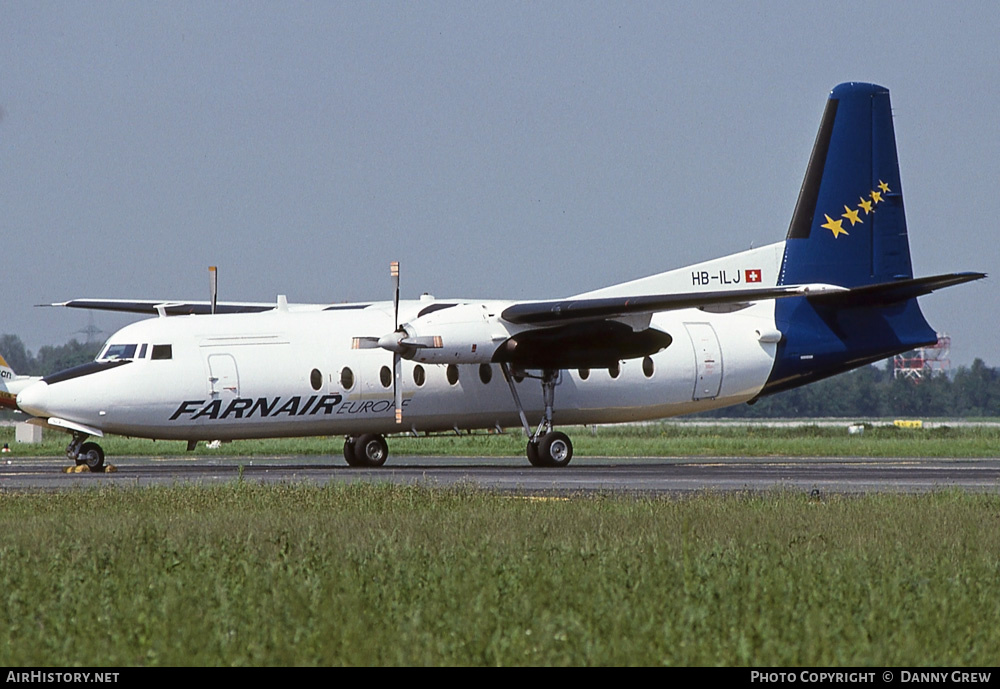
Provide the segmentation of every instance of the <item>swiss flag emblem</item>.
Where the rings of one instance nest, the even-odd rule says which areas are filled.
[[[757,283],[761,282],[761,269],[749,269],[744,271],[745,275],[745,281],[748,283]]]

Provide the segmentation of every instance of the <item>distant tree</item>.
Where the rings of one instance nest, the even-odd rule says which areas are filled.
[[[970,368],[962,367],[955,373],[954,380],[956,389],[955,400],[955,405],[963,410],[963,414],[969,416],[1000,416],[1000,376],[996,369],[988,367],[981,359],[976,358]]]
[[[63,345],[42,347],[36,357],[27,351],[19,337],[15,335],[8,334],[0,336],[0,352],[16,374],[35,375],[46,375],[93,360],[98,353],[101,345],[97,343],[81,343],[74,339]]]
[[[40,349],[36,358],[39,375],[46,375],[70,368],[93,360],[99,352],[101,345],[97,343],[81,343],[75,339],[71,339],[67,344],[59,346],[45,346]]]
[[[865,418],[892,417],[945,417],[1000,416],[1000,372],[987,366],[982,360],[976,359],[971,367],[960,367],[952,377],[940,374],[917,379],[893,377],[890,361],[884,366],[868,366],[809,385],[762,398],[752,405],[740,405],[707,412],[701,415],[716,418],[765,418],[842,417]]]
[[[0,353],[14,371],[18,374],[27,374],[31,373],[30,368],[32,364],[30,353],[26,351],[23,343],[17,335],[5,334],[0,337]]]

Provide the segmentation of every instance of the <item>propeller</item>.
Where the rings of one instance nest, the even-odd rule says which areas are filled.
[[[395,417],[397,425],[402,423],[402,359],[404,355],[410,355],[414,348],[403,343],[407,336],[406,330],[399,325],[399,265],[398,261],[391,261],[390,266],[390,274],[393,281],[394,297],[393,331],[381,337],[362,336],[352,338],[352,349],[369,349],[380,348],[393,352],[393,380]]]
[[[417,349],[442,348],[442,338],[438,336],[413,336],[399,323],[399,299],[400,291],[399,282],[400,274],[398,261],[392,261],[390,265],[390,274],[393,281],[394,295],[394,304],[393,331],[379,338],[369,337],[355,337],[351,346],[356,349],[365,349],[377,347],[393,352],[393,374],[395,418],[397,424],[402,424],[402,391],[403,385],[402,358],[412,359]]]
[[[217,266],[209,266],[210,278],[211,309],[212,316],[216,313],[218,280]]]
[[[402,424],[402,352],[397,348],[393,350],[394,390],[394,397],[395,419],[397,424]],[[393,280],[394,288],[394,335],[399,329],[399,264],[397,260],[390,263],[390,274]]]

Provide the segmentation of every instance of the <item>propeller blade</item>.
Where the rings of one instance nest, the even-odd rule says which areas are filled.
[[[390,264],[390,273],[394,283],[394,329],[398,329],[399,325],[399,296],[400,292],[399,281],[399,263],[393,260]]]
[[[356,337],[352,339],[352,349],[373,349],[381,347],[379,343],[380,338],[374,337]]]
[[[400,353],[394,353],[393,357],[394,373],[394,396],[395,418],[397,424],[402,424],[402,359]]]
[[[398,344],[405,347],[416,348],[420,349],[425,348],[443,348],[443,342],[441,336],[419,336],[417,337],[404,337],[398,340]]]
[[[216,313],[217,299],[218,275],[216,266],[209,266],[210,278],[211,309],[212,316]]]

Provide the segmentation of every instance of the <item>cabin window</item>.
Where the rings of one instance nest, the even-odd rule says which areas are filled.
[[[425,376],[425,372],[424,368],[420,365],[415,365],[413,372],[413,376],[414,382],[418,387],[423,385],[426,379]]]
[[[393,378],[393,374],[388,366],[382,366],[380,370],[380,380],[381,384],[384,388],[388,388],[391,386]]]
[[[348,367],[344,367],[341,372],[340,381],[344,390],[350,390],[354,385],[355,381],[353,371]]]
[[[578,372],[581,380],[588,380],[590,373],[590,368],[581,368]]]
[[[648,378],[652,377],[654,372],[654,363],[650,356],[645,356],[642,362],[642,370],[645,376]]]
[[[323,376],[319,370],[314,368],[311,372],[310,377],[310,383],[312,388],[317,391],[322,387],[323,380]]]
[[[492,367],[488,364],[481,364],[479,368],[479,376],[483,384],[489,384],[492,379]]]
[[[454,385],[458,383],[459,377],[459,371],[457,366],[453,364],[448,364],[446,371],[446,376],[448,381],[450,385]]]
[[[172,359],[172,345],[168,344],[159,344],[161,345],[154,344],[152,347],[151,356],[150,358],[154,360],[167,360]]]
[[[609,373],[612,379],[617,379],[619,376],[621,371],[620,362],[616,362],[613,366],[609,367]]]

